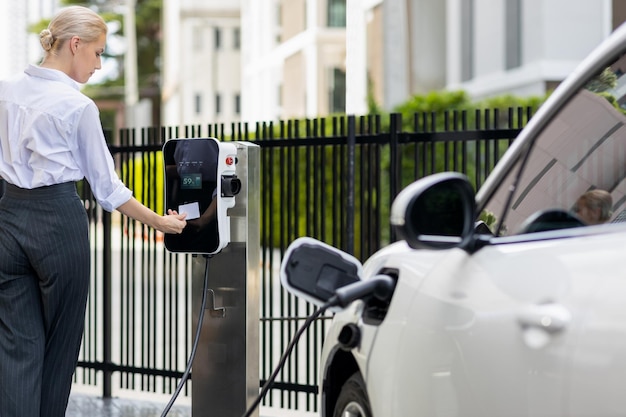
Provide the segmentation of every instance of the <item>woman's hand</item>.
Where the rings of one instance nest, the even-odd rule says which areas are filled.
[[[164,220],[162,225],[157,229],[165,233],[171,233],[180,234],[183,230],[187,223],[185,219],[187,215],[186,213],[180,214],[175,210],[168,209],[167,214],[162,217],[163,221]]]
[[[166,215],[161,216],[142,204],[133,197],[131,197],[128,201],[117,208],[121,213],[152,227],[155,229],[164,233],[179,234],[183,231],[187,223],[185,219],[187,215],[186,213],[180,214],[177,211],[169,209]]]

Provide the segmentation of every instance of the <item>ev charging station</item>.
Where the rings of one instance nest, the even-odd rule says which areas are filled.
[[[192,300],[193,328],[199,331],[192,364],[192,417],[240,417],[259,394],[260,218],[260,147],[247,142],[220,142],[212,138],[196,139],[172,139],[166,142],[163,148],[165,163],[165,208],[187,213],[187,226],[181,235],[165,235],[165,247],[172,252],[192,253]]]

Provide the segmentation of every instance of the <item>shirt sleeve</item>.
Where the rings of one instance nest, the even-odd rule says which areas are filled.
[[[94,103],[90,102],[86,106],[79,120],[76,132],[77,136],[73,153],[77,164],[86,178],[97,201],[106,211],[112,211],[132,198],[132,191],[124,185],[115,171],[113,159],[105,140],[99,116],[99,111]]]

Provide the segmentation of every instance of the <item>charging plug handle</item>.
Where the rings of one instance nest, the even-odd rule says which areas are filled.
[[[387,275],[377,275],[366,281],[361,281],[347,285],[336,290],[334,295],[329,301],[333,301],[333,306],[339,306],[344,308],[357,299],[361,299],[374,297],[382,301],[387,301],[394,292],[396,281]]]

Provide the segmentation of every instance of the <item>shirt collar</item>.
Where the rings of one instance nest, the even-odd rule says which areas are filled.
[[[59,70],[47,68],[42,67],[31,64],[30,63],[24,72],[28,75],[45,79],[49,80],[62,82],[67,85],[74,88],[74,89],[79,90],[79,85],[66,74]]]

